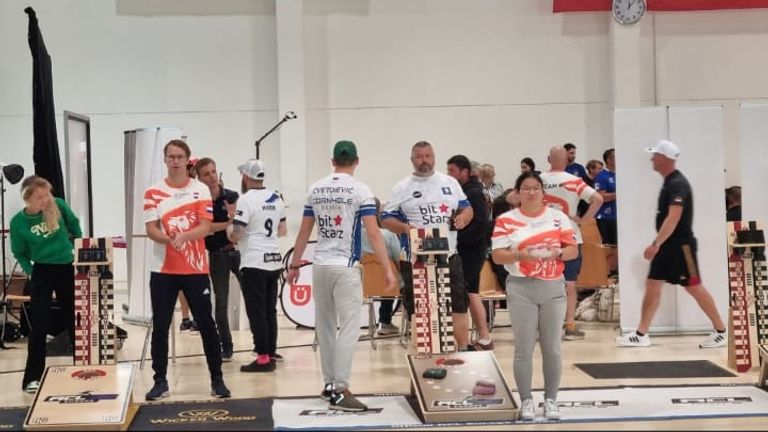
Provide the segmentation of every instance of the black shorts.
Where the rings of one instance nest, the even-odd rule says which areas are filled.
[[[466,313],[468,309],[468,298],[461,259],[458,254],[454,254],[449,260],[451,292],[451,305],[453,313]],[[403,304],[410,317],[414,312],[413,283],[412,264],[408,261],[401,261],[400,266],[401,274],[404,284],[401,290]]]
[[[676,242],[672,243],[666,242],[661,246],[658,252],[651,262],[648,279],[659,280],[663,280],[672,284],[676,284],[687,287],[701,285],[701,280],[697,260],[697,244],[695,239],[689,242],[683,243]]]
[[[617,246],[617,219],[596,219],[597,226],[601,236],[603,245],[608,245]]]
[[[460,250],[459,254],[463,271],[464,279],[466,286],[466,290],[468,294],[479,294],[480,276],[481,270],[486,258],[486,250],[484,247],[480,249]]]

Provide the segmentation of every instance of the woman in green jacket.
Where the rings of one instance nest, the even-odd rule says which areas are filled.
[[[74,321],[74,289],[73,246],[74,238],[83,236],[79,221],[65,201],[59,198],[54,198],[51,193],[52,187],[48,181],[38,176],[29,176],[22,183],[22,197],[26,206],[12,218],[10,224],[11,251],[25,273],[31,277],[30,293],[31,299],[31,329],[28,345],[28,355],[22,385],[23,390],[29,393],[36,393],[45,367],[46,343],[46,336],[49,325],[52,294],[55,290],[57,302],[67,320],[66,326],[73,337]]]

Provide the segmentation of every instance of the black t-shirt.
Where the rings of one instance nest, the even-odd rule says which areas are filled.
[[[237,192],[225,188],[221,188],[221,192],[218,198],[213,201],[213,206],[212,210],[213,216],[213,222],[223,222],[228,220],[228,215],[225,202],[232,204],[236,202],[239,196]],[[205,237],[205,241],[206,249],[210,251],[217,251],[231,244],[226,234],[226,230],[221,230]]]
[[[474,176],[461,186],[472,207],[474,216],[471,222],[465,228],[458,231],[457,236],[457,247],[464,250],[475,248],[484,250],[489,239],[490,224],[487,206],[487,202],[484,194],[482,185]]]
[[[693,199],[691,187],[684,175],[680,171],[675,170],[665,178],[658,199],[658,208],[656,218],[656,230],[658,231],[661,227],[668,214],[670,205],[681,205],[683,208],[681,217],[675,229],[667,241],[679,243],[690,242],[694,237],[692,229],[693,211]]]

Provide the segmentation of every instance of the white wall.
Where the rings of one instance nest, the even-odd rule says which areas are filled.
[[[36,10],[45,42],[52,59],[57,122],[62,161],[64,157],[63,114],[64,109],[88,115],[91,119],[93,175],[94,227],[96,235],[124,235],[123,172],[123,130],[168,125],[183,127],[195,156],[211,156],[216,160],[228,187],[239,189],[238,163],[254,155],[253,141],[277,121],[276,103],[274,19],[273,8],[233,8],[238,2],[221,2],[221,7],[198,8],[199,2],[180,3],[176,9],[156,9],[152,2],[113,2],[96,0],[34,1],[7,0],[0,3],[0,96],[0,161],[22,163],[29,174],[33,173],[32,151],[31,61],[27,40],[27,17],[23,10],[28,4]],[[268,139],[262,147],[262,155],[270,169],[270,180],[279,181],[279,144]],[[16,186],[8,188],[9,216],[21,207]],[[124,258],[116,257],[116,279],[125,279]],[[254,1],[249,3],[273,5],[271,1]]]
[[[304,2],[304,27],[307,163],[296,164],[295,170],[306,170],[308,182],[328,172],[331,144],[341,138],[353,139],[362,147],[359,176],[386,200],[395,181],[409,173],[408,148],[419,139],[435,143],[440,170],[448,156],[461,152],[478,161],[495,163],[500,180],[508,186],[516,178],[521,157],[531,156],[544,169],[549,146],[571,140],[578,146],[582,164],[612,145],[612,98],[609,14],[605,12],[553,14],[548,0],[309,0]],[[97,235],[123,234],[122,161],[123,130],[164,125],[183,127],[196,154],[216,157],[228,186],[236,185],[236,165],[253,154],[252,142],[283,115],[278,109],[274,0],[112,0],[3,0],[0,9],[0,161],[21,163],[32,172],[31,61],[26,39],[27,18],[22,9],[28,5],[35,7],[54,67],[54,91],[57,114],[65,109],[91,116],[93,135],[95,226]],[[762,49],[768,44],[768,9],[687,13],[650,13],[640,25],[641,95],[642,105],[724,105],[727,185],[739,183],[739,101],[768,99],[768,60]],[[280,179],[292,174],[280,172],[280,143],[276,135],[264,144],[262,155],[272,170],[271,185],[280,188]],[[10,188],[8,201],[18,209],[18,190]],[[289,218],[293,233],[300,213],[294,206]],[[63,126],[59,117],[60,139],[63,145]]]

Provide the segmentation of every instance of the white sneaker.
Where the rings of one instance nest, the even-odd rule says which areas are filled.
[[[720,333],[714,330],[713,330],[701,344],[699,344],[699,348],[714,348],[726,346],[728,343],[727,332]]]
[[[617,345],[627,347],[647,347],[651,345],[650,339],[647,333],[642,336],[638,335],[636,331],[634,331],[624,335],[616,337],[615,341]]]
[[[530,421],[535,419],[535,407],[533,399],[526,399],[522,401],[520,412],[519,411],[519,416],[520,420]]]
[[[390,335],[399,334],[400,330],[396,325],[392,324],[381,323],[377,331],[378,336],[379,335]]]
[[[560,420],[561,416],[560,413],[559,408],[556,401],[552,399],[546,398],[544,405],[544,417],[548,420],[553,420],[555,421]]]

